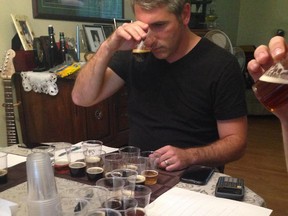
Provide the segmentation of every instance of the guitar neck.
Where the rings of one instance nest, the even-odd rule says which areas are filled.
[[[12,84],[11,79],[3,79],[4,89],[4,104],[3,104],[5,108],[6,120],[7,140],[8,145],[11,145],[19,143],[18,138],[17,130],[16,126],[14,110],[13,95]]]

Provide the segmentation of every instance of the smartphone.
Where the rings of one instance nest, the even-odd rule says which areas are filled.
[[[212,176],[216,168],[204,166],[198,165],[194,165],[188,169],[181,175],[180,180],[181,181],[186,183],[190,183],[199,185],[203,185],[207,184],[207,183]]]

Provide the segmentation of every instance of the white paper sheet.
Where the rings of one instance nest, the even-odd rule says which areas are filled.
[[[8,166],[9,167],[11,167],[23,162],[26,162],[27,157],[23,156],[21,156],[13,154],[8,154],[7,160]]]
[[[17,213],[18,204],[16,203],[10,202],[12,201],[5,200],[0,198],[0,216],[11,216],[15,215],[16,211]]]
[[[159,197],[145,208],[148,216],[154,216],[215,216],[245,216],[249,215],[258,216],[269,216],[272,212],[272,210],[265,208],[249,204],[243,202],[220,198],[195,192],[180,188],[174,187]]]

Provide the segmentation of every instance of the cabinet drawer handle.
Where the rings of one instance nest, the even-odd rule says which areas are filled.
[[[103,118],[103,114],[101,110],[97,110],[96,109],[95,114],[96,119],[101,120]]]

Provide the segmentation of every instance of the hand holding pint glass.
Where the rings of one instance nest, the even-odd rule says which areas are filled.
[[[151,51],[151,45],[153,42],[153,37],[151,35],[151,31],[148,31],[146,36],[145,40],[140,41],[132,51],[134,57],[137,62],[141,62],[145,60],[145,59]]]
[[[273,112],[281,107],[286,104],[288,104],[288,55],[285,58],[278,62],[273,65],[256,81],[252,88],[255,94],[258,99],[269,111]]]

